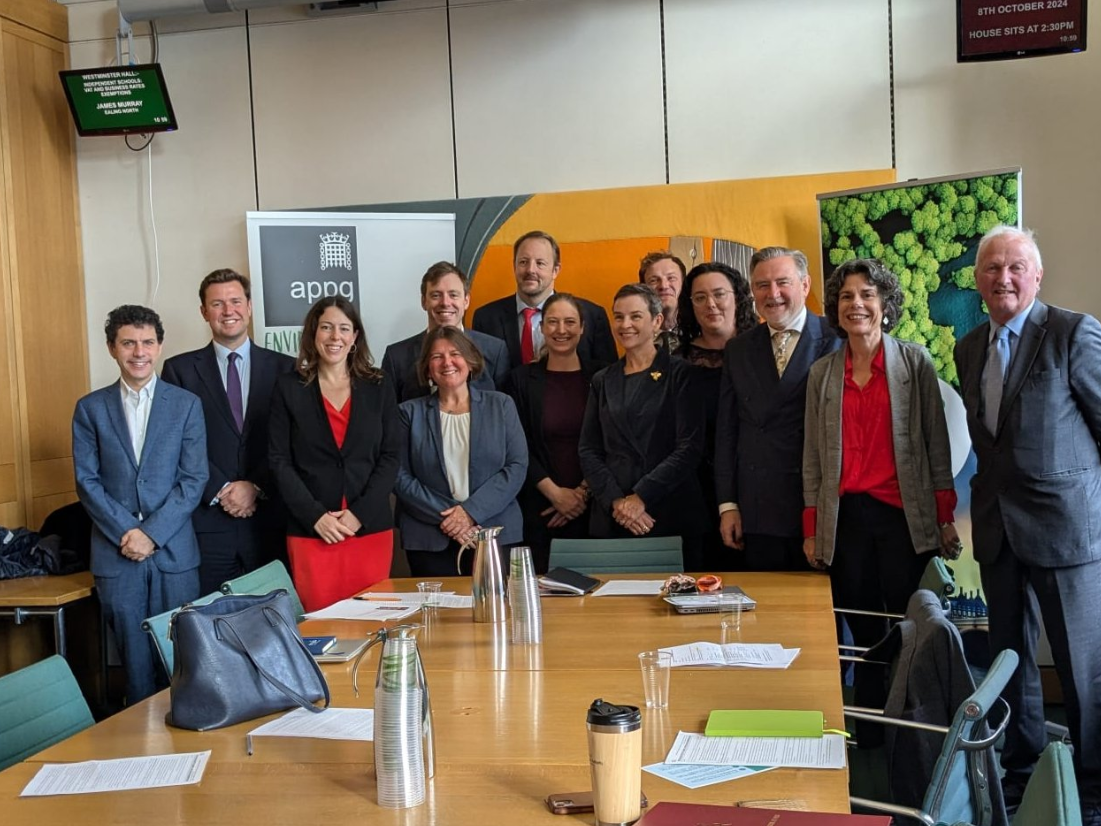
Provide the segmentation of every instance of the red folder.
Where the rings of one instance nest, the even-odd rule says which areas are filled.
[[[891,816],[877,816],[750,808],[733,806],[665,802],[654,804],[635,826],[891,826]]]

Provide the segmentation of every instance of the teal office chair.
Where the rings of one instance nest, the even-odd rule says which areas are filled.
[[[153,639],[168,677],[172,678],[174,663],[174,651],[170,635],[171,617],[179,611],[178,607],[144,620],[141,626]],[[199,598],[187,604],[192,605],[204,605],[224,595],[220,592],[215,592]]]
[[[55,655],[0,678],[0,771],[93,725],[94,719],[66,660],[60,656]]]
[[[1012,826],[1081,826],[1082,822],[1079,800],[1070,750],[1063,742],[1050,742],[1043,752],[1026,787],[1021,804],[1011,822]],[[960,821],[954,826],[973,826],[968,823]]]
[[[999,782],[996,772],[991,777],[990,768],[996,766],[989,752],[1009,722],[1009,707],[999,696],[1018,665],[1018,655],[1009,649],[998,654],[981,685],[958,707],[951,726],[943,727],[846,710],[846,716],[880,724],[943,734],[945,739],[920,809],[855,796],[849,797],[855,811],[864,810],[894,815],[897,822],[927,824],[964,822],[984,826],[991,826],[997,815],[990,791],[991,784]],[[992,731],[987,729],[987,720],[995,706],[1003,711],[1000,721]]]
[[[681,537],[645,537],[626,539],[553,539],[551,543],[549,568],[562,567],[586,574],[601,573],[679,573],[684,572]]]
[[[222,594],[253,595],[263,595],[279,589],[284,589],[288,592],[297,623],[303,620],[305,611],[291,578],[282,562],[275,560],[253,571],[223,583],[221,589]]]

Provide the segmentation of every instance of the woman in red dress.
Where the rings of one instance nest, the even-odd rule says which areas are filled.
[[[270,418],[270,465],[281,496],[288,510],[287,546],[295,584],[306,610],[313,611],[348,597],[389,576],[393,543],[389,498],[397,473],[400,447],[397,405],[392,385],[373,364],[360,317],[353,304],[341,297],[326,297],[314,304],[304,322],[296,373],[281,376],[273,394]]]

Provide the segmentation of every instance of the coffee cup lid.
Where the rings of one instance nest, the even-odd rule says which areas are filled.
[[[588,710],[587,723],[595,725],[618,725],[636,723],[641,721],[641,713],[639,707],[628,705],[617,705],[607,702],[602,699],[595,699]]]

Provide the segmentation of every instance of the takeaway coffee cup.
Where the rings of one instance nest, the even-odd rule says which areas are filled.
[[[598,698],[591,704],[587,715],[588,743],[596,826],[624,826],[635,822],[641,815],[641,713],[638,707],[626,705],[615,705]]]

